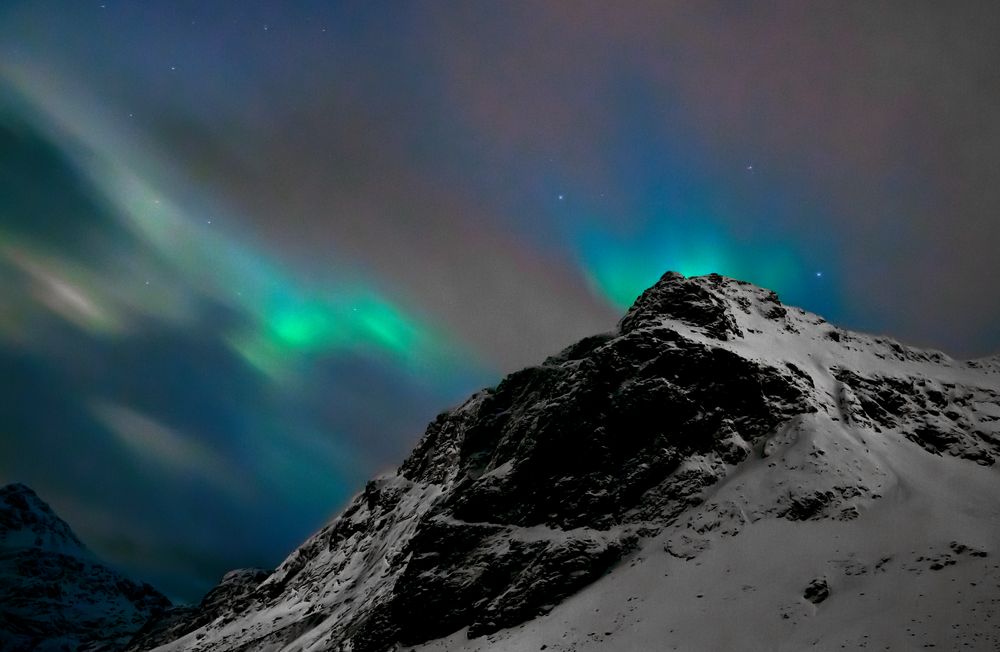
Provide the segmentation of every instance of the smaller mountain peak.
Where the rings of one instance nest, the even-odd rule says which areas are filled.
[[[624,334],[640,328],[657,325],[665,319],[673,319],[704,330],[710,335],[722,340],[743,336],[732,313],[730,298],[725,286],[748,284],[716,274],[694,277],[687,277],[675,271],[668,271],[658,281],[639,296],[619,323],[619,329]]]
[[[120,650],[146,621],[170,607],[170,601],[148,584],[132,581],[106,565],[86,548],[69,527],[28,485],[17,483],[0,487],[0,649],[23,650],[33,649]]]
[[[73,532],[69,525],[64,521],[29,486],[19,483],[13,483],[0,487],[0,548],[20,548],[31,547],[77,554],[86,552],[86,548]]]
[[[31,512],[48,515],[55,517],[54,511],[27,485],[20,483],[11,483],[0,488],[0,510],[10,511]]]

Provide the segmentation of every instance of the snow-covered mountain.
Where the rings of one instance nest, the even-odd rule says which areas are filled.
[[[297,549],[269,576],[237,582],[231,600],[214,600],[173,621],[133,647],[167,650],[388,650],[607,650],[1000,649],[1000,471],[1000,358],[958,362],[942,354],[836,328],[815,315],[782,305],[773,292],[715,275],[688,279],[670,272],[635,301],[615,332],[587,338],[534,367],[519,371],[431,422],[422,441],[395,474],[372,480],[341,514]]]
[[[0,650],[7,652],[34,650],[70,650],[91,651],[120,649],[151,616],[158,614],[170,605],[169,600],[147,584],[134,582],[107,567],[83,545],[65,522],[26,485],[11,484],[0,488]]]

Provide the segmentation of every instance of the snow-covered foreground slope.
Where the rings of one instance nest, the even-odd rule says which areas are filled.
[[[418,447],[395,475],[375,480],[330,524],[293,553],[274,573],[232,605],[218,604],[158,642],[164,650],[384,650],[403,645],[428,650],[502,649],[517,650],[915,649],[923,647],[996,650],[1000,643],[1000,475],[993,461],[1000,452],[1000,360],[964,361],[835,328],[814,315],[783,306],[771,292],[715,275],[690,279],[669,273],[635,302],[615,333],[588,338],[533,368],[520,371],[432,422]]]
[[[19,483],[0,487],[0,650],[7,652],[46,650],[98,651],[120,649],[144,622],[170,605],[169,600],[147,584],[134,582],[107,567],[82,544],[69,527],[29,488]]]

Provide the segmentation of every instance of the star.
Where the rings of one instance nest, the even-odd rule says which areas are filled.
[[[560,201],[564,200],[565,196],[563,194],[559,194],[558,197],[558,198]]]
[[[814,274],[817,278],[821,278],[823,275],[824,274],[820,271],[818,271]]]
[[[746,170],[749,171],[753,172],[753,167],[752,163],[750,163],[746,166]]]

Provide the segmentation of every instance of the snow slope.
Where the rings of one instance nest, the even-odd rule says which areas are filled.
[[[688,279],[670,272],[636,301],[614,333],[588,338],[538,366],[517,373],[437,418],[397,474],[372,481],[339,517],[311,538],[233,608],[218,605],[189,632],[159,650],[383,650],[404,646],[425,650],[898,649],[998,649],[1000,645],[1000,477],[994,461],[1000,453],[1000,359],[961,361],[882,338],[844,331],[807,312],[784,306],[767,290],[715,275]]]
[[[825,424],[805,421],[786,447],[769,457],[749,459],[708,495],[705,505],[652,540],[607,575],[539,618],[493,635],[469,640],[466,630],[416,648],[422,651],[511,650],[806,650],[1000,649],[1000,566],[996,557],[1000,530],[1000,481],[995,470],[952,458],[931,456],[900,437],[872,438],[867,451],[837,439],[848,435],[824,418]],[[782,492],[808,487],[808,476],[796,472],[810,467],[810,456],[821,449],[828,459],[852,469],[862,460],[859,476],[878,491],[877,496],[849,500],[859,515],[846,520],[834,517],[796,521],[767,515]],[[804,596],[815,579],[827,585],[829,596],[815,605]],[[676,557],[676,541],[689,538],[699,541],[699,549],[690,557]],[[775,471],[789,472],[785,479],[775,480]]]
[[[118,650],[144,622],[170,605],[169,600],[147,584],[133,582],[105,566],[82,544],[69,527],[29,488],[18,483],[0,487],[0,650],[7,652],[34,650]]]

